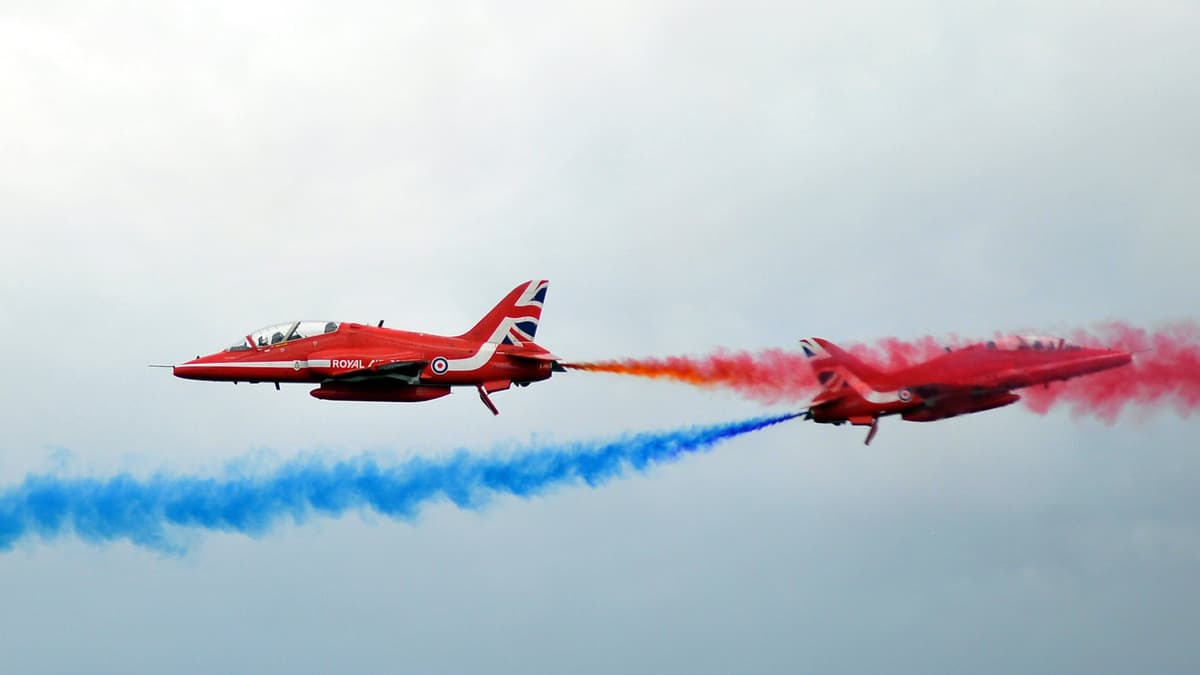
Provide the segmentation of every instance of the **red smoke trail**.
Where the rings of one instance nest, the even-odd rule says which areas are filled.
[[[957,338],[941,341],[929,336],[907,342],[893,337],[884,338],[878,341],[875,346],[863,345],[853,345],[845,348],[854,356],[884,371],[891,371],[909,367],[944,353],[946,346],[956,347],[968,342]]]
[[[1112,422],[1126,406],[1170,405],[1181,415],[1188,415],[1200,408],[1200,326],[1194,323],[1173,324],[1153,332],[1121,323],[1110,323],[1093,332],[1077,331],[1072,336],[1073,341],[1083,345],[1099,345],[1134,353],[1134,362],[1128,366],[1052,385],[1048,388],[1033,387],[1020,391],[1030,409],[1043,414],[1057,405],[1069,406],[1076,415],[1093,414]]]
[[[1079,378],[1045,388],[1039,386],[1019,390],[1030,409],[1042,414],[1057,406],[1068,406],[1077,414],[1091,413],[1111,421],[1128,405],[1170,404],[1185,416],[1200,408],[1200,327],[1193,323],[1174,324],[1153,332],[1120,323],[1111,323],[1092,331],[1076,331],[1070,338],[1080,345],[1110,347],[1136,353],[1132,365]],[[678,381],[700,386],[731,389],[747,398],[768,403],[806,401],[815,394],[817,387],[814,375],[802,353],[773,349],[755,352],[719,350],[707,356],[634,359],[565,364],[570,369],[623,374]],[[957,337],[946,340],[925,337],[910,341],[887,337],[871,345],[854,345],[847,349],[854,355],[887,371],[903,368],[944,353],[945,345],[958,346],[971,342]]]
[[[572,363],[562,364],[568,369],[638,376],[654,379],[666,379],[704,387],[732,389],[746,398],[767,403],[796,402],[810,399],[817,391],[816,377],[803,354],[779,349],[769,349],[754,353],[720,349],[712,354],[700,357],[679,356]],[[887,370],[902,368],[944,352],[944,347],[930,336],[913,342],[905,342],[895,338],[882,339],[876,346],[856,345],[847,348],[851,353],[869,363]]]

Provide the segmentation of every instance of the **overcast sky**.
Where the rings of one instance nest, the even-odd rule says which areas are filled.
[[[494,397],[503,414],[493,419],[470,391],[418,406],[316,402],[303,387],[268,388],[182,381],[148,367],[218,350],[261,325],[298,318],[374,321],[430,332],[461,333],[520,280],[552,280],[538,342],[571,359],[705,352],[716,347],[790,347],[809,334],[845,341],[1028,329],[1067,330],[1117,318],[1145,325],[1196,317],[1200,299],[1200,47],[1200,6],[1193,2],[1057,3],[340,2],[88,3],[0,2],[0,301],[6,386],[1,388],[0,484],[15,485],[31,470],[105,476],[119,470],[210,473],[247,454],[348,456],[371,450],[420,455],[539,439],[583,439],[787,411],[678,385],[575,372]],[[1168,410],[1123,416],[1117,424],[1015,407],[925,426],[888,420],[869,449],[860,430],[790,423],[599,489],[571,486],[531,500],[503,498],[477,513],[437,504],[410,524],[367,514],[282,527],[260,538],[204,534],[182,558],[119,544],[29,540],[0,555],[0,671],[54,673],[605,672],[868,672],[1193,673],[1200,667],[1193,626],[1200,620],[1200,470],[1195,421]]]

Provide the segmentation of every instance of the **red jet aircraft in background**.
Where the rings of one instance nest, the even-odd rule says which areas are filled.
[[[893,372],[880,372],[830,342],[816,337],[800,341],[822,389],[810,405],[806,418],[821,423],[871,426],[864,443],[869,444],[877,432],[879,417],[896,414],[909,421],[932,421],[1009,405],[1021,398],[1011,390],[1080,376],[1130,364],[1131,353],[1099,348],[1083,348],[1060,339],[1030,336],[1013,336],[968,346]]]
[[[533,342],[548,288],[548,280],[525,282],[513,290],[470,330],[454,338],[385,328],[382,321],[376,326],[328,321],[293,321],[257,330],[229,348],[173,367],[174,375],[186,379],[259,383],[303,382],[320,384],[309,394],[327,400],[410,402],[431,400],[449,394],[453,386],[474,386],[487,409],[499,414],[488,394],[550,378],[552,372],[562,370],[557,357]]]

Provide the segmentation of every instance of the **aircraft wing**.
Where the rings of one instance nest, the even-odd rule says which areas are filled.
[[[960,385],[951,385],[936,383],[927,383],[908,387],[909,390],[924,400],[931,400],[951,396],[969,394],[978,391],[980,388]]]
[[[985,394],[1010,391],[1011,387],[980,383],[969,384],[926,383],[907,387],[908,389],[922,399],[928,401],[959,396],[977,396]]]
[[[321,359],[315,360],[310,357],[310,367],[322,371],[330,379],[343,381],[390,380],[398,380],[414,384],[418,382],[420,374],[430,361],[417,352],[396,352],[371,354],[357,353],[345,357],[335,354],[323,354]]]
[[[907,389],[926,400],[941,398],[946,396],[996,394],[1032,386],[1046,381],[1045,373],[1048,369],[1027,368],[1002,371],[969,382],[949,383],[928,382],[921,384],[913,384]]]
[[[506,355],[514,359],[543,362],[558,362],[560,358],[548,352],[538,353],[530,353],[506,352]]]

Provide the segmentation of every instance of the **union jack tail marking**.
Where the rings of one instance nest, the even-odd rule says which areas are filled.
[[[535,337],[549,284],[547,280],[526,282],[516,287],[478,323],[469,331],[457,337],[483,342],[519,346],[527,342],[531,342]]]

